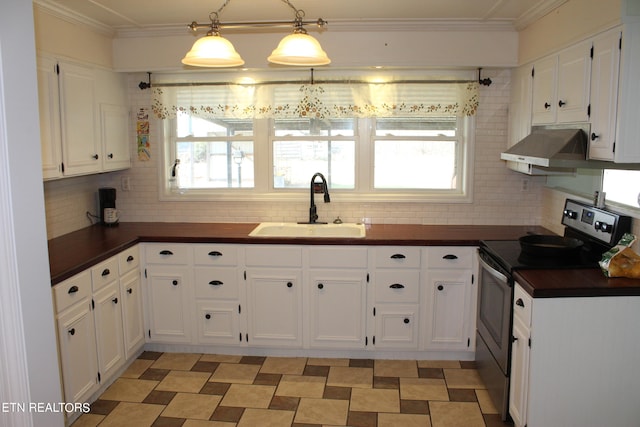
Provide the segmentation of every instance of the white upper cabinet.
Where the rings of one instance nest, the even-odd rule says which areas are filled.
[[[545,124],[579,122],[587,122],[589,118],[589,100],[591,65],[591,44],[586,42],[575,45],[560,52],[559,54],[544,58],[534,63],[533,72],[533,91],[532,124]]]
[[[122,169],[130,168],[129,116],[124,75],[84,64],[59,59],[41,54],[38,58],[38,80],[41,139],[44,179],[51,179],[69,176],[90,174]]]
[[[591,82],[591,133],[589,137],[589,155],[590,159],[607,160],[614,160],[614,150],[617,110],[621,37],[621,29],[614,29],[596,37],[593,41],[593,56]]]

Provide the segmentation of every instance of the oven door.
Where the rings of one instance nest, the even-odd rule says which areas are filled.
[[[512,281],[502,269],[491,260],[490,255],[480,250],[479,254],[480,268],[478,296],[478,310],[477,329],[488,349],[504,374],[509,375],[510,333],[512,322],[512,309],[513,287]]]

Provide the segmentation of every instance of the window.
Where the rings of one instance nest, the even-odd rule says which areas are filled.
[[[425,200],[453,202],[471,201],[469,178],[473,144],[468,135],[472,134],[473,117],[450,117],[336,118],[332,119],[300,118],[267,119],[203,118],[180,111],[174,119],[167,120],[169,139],[166,155],[166,189],[163,197],[210,200],[215,199],[299,199],[299,193],[308,189],[311,176],[318,171],[325,175],[334,200],[389,200],[406,201]],[[178,175],[179,191],[172,191],[170,178],[175,159],[179,159]]]
[[[178,178],[177,188],[185,189],[253,188],[255,184],[253,138],[253,121],[249,119],[205,119],[190,115],[184,112],[179,112],[175,121],[171,121],[175,126],[172,144],[172,151],[169,156],[169,160],[179,159]]]
[[[606,199],[611,201],[637,208],[640,206],[640,171],[634,170],[604,170],[603,181],[603,190],[606,194]]]

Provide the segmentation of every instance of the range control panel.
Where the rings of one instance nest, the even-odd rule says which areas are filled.
[[[618,242],[624,233],[629,232],[631,228],[631,217],[621,215],[580,202],[568,198],[565,203],[562,220],[562,224],[612,246]]]

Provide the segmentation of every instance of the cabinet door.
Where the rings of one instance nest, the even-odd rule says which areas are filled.
[[[365,345],[366,327],[366,271],[331,271],[311,270],[310,275],[310,284],[309,295],[310,301],[309,310],[310,346],[316,348],[338,348],[363,349]]]
[[[521,427],[525,426],[527,421],[526,414],[527,409],[529,358],[529,347],[528,343],[529,335],[529,330],[520,319],[514,317],[511,362],[511,376],[509,396],[509,412],[513,419],[516,427]]]
[[[112,376],[115,372],[125,361],[124,343],[122,323],[122,313],[121,309],[122,303],[117,280],[104,287],[93,295],[95,306],[94,312],[96,331],[96,339],[98,355],[99,369],[101,377],[108,378]]]
[[[557,105],[555,101],[556,96],[558,61],[556,55],[536,62],[533,69],[532,104],[532,124],[543,124],[554,123],[556,118],[556,109]]]
[[[91,308],[91,300],[87,298],[83,301],[79,302],[58,316],[57,322],[59,347],[65,398],[65,402],[83,402],[96,390],[98,382],[98,362],[95,337],[94,318]]]
[[[404,349],[418,349],[419,342],[418,338],[419,324],[419,306],[412,304],[401,305],[377,304],[375,308],[375,329],[374,342],[375,348]]]
[[[239,324],[240,308],[239,303],[235,302],[212,300],[201,300],[197,302],[196,319],[198,330],[198,344],[212,344],[239,345],[242,341]]]
[[[620,52],[620,41],[621,35],[620,30],[614,30],[597,37],[593,42],[593,54],[591,84],[591,133],[589,141],[589,158],[603,160],[614,160],[614,144],[616,137],[616,129]]]
[[[247,314],[248,326],[248,345],[253,346],[271,346],[300,347],[302,343],[302,330],[301,309],[302,295],[300,270],[292,270],[274,269],[272,270],[261,270],[247,271],[247,296],[248,310]]]
[[[92,69],[78,64],[59,62],[60,72],[59,78],[62,140],[64,169],[64,175],[74,175],[99,172],[101,168],[100,149],[100,137],[97,131],[97,116],[95,94],[95,81]]]
[[[58,178],[62,176],[62,170],[61,166],[62,160],[59,99],[58,76],[56,70],[57,66],[57,62],[52,59],[44,57],[38,57],[37,63],[38,83],[40,128],[42,162],[43,178],[46,179]]]
[[[471,270],[447,271],[430,272],[428,288],[429,300],[427,312],[428,321],[427,334],[427,349],[458,350],[466,350],[470,349],[472,327],[471,318]]]
[[[101,122],[101,135],[103,146],[103,170],[108,171],[122,169],[130,168],[130,155],[129,132],[129,116],[127,106],[104,104],[100,104]]]
[[[509,127],[508,146],[511,147],[531,133],[532,101],[532,78],[531,74],[532,70],[532,66],[525,66],[512,70],[511,79],[511,87],[509,107]]]
[[[149,303],[150,339],[154,342],[179,343],[191,343],[191,323],[192,295],[189,278],[188,269],[183,267],[163,267],[152,265],[147,268]]]
[[[131,271],[120,279],[120,284],[122,303],[122,310],[124,337],[125,358],[128,359],[137,352],[144,343],[144,331],[142,290],[139,269]]]
[[[589,102],[591,67],[591,43],[582,43],[561,52],[558,57],[558,62],[557,119],[557,123],[586,122],[589,120],[588,110]]]

